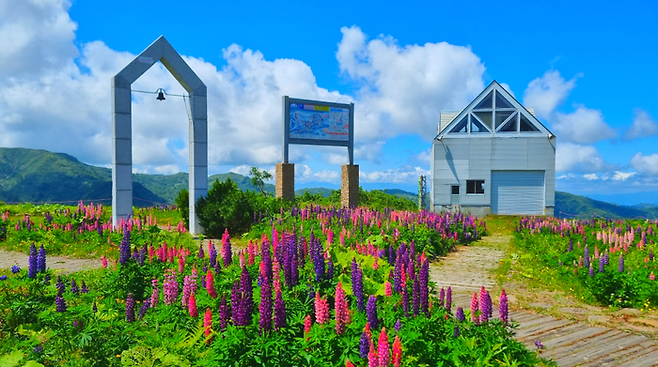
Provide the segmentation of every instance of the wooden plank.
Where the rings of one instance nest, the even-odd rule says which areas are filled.
[[[635,359],[639,355],[650,353],[652,351],[657,351],[658,349],[653,349],[656,343],[645,337],[633,335],[628,337],[623,341],[630,343],[624,347],[595,360],[588,362],[582,366],[600,367],[613,366],[619,365],[622,359]]]
[[[514,337],[521,338],[534,336],[536,334],[544,334],[553,330],[561,328],[573,324],[573,321],[565,320],[554,319],[550,321],[531,327],[519,329]]]
[[[573,323],[562,328],[554,329],[534,338],[524,338],[519,340],[523,341],[524,340],[533,341],[538,339],[542,341],[546,341],[557,337],[570,334],[579,331],[583,329],[583,324]]]
[[[643,350],[633,354],[623,357],[618,361],[619,365],[630,366],[636,366],[636,364],[642,364],[643,361],[649,361],[655,364],[658,363],[658,350],[654,341],[654,346],[650,346]]]
[[[590,327],[585,328],[575,332],[548,339],[544,339],[538,338],[547,349],[551,349],[560,347],[565,346],[569,346],[582,339],[588,338],[603,334],[609,331],[608,329]]]
[[[627,333],[619,331],[613,331],[606,336],[588,339],[587,341],[574,345],[577,349],[574,353],[564,358],[557,358],[556,361],[561,365],[575,365],[594,360],[611,353],[615,351],[614,346],[621,340],[629,336]]]

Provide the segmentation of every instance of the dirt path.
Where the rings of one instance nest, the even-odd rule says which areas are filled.
[[[546,358],[552,359],[560,366],[619,366],[642,367],[658,366],[658,342],[643,335],[636,335],[623,331],[623,324],[613,322],[618,318],[622,320],[642,320],[645,324],[640,331],[650,334],[650,331],[658,332],[658,328],[648,325],[657,321],[645,315],[639,315],[640,310],[621,310],[620,316],[607,315],[599,308],[581,304],[553,292],[531,292],[522,284],[507,282],[504,286],[509,297],[511,319],[519,324],[519,328],[515,330],[515,337],[531,350],[536,350],[535,341],[541,342],[545,348],[540,353]],[[453,304],[468,310],[473,293],[478,292],[482,284],[491,293],[495,306],[494,317],[498,318],[497,303],[500,288],[491,275],[491,270],[496,268],[504,256],[511,237],[505,234],[495,233],[471,246],[458,246],[455,252],[432,263],[429,274],[439,288],[453,287]],[[540,314],[553,312],[556,308],[561,312],[558,316]],[[606,326],[594,326],[589,324],[601,323]]]
[[[97,268],[101,266],[101,261],[98,259],[78,259],[60,256],[53,256],[47,255],[46,260],[47,267],[54,270],[62,270],[67,273],[93,268]],[[0,250],[0,269],[10,268],[14,265],[18,265],[22,270],[27,271],[28,265],[28,257],[25,253],[19,252]]]

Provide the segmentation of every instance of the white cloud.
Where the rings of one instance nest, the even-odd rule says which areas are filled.
[[[650,175],[658,175],[658,153],[648,155],[644,155],[640,152],[637,152],[631,159],[630,163],[633,168],[638,171],[646,173]]]
[[[407,184],[414,183],[418,181],[419,176],[424,175],[429,175],[429,171],[420,167],[417,167],[406,165],[396,169],[389,169],[382,171],[372,171],[370,172],[360,171],[360,180],[364,182],[393,183],[403,183]]]
[[[507,83],[500,83],[501,86],[509,93],[514,97],[516,98],[516,97],[511,88]]]
[[[580,75],[575,76],[572,80],[566,81],[557,70],[549,70],[541,77],[537,78],[530,82],[524,93],[524,105],[528,107],[533,107],[540,118],[549,118],[555,109],[564,102],[570,92],[575,86],[575,82]]]
[[[367,36],[356,26],[342,28],[343,37],[338,46],[337,57],[341,71],[347,77],[361,84],[361,88],[358,94],[359,103],[355,107],[355,113],[358,124],[355,124],[355,136],[366,141],[374,141],[404,133],[416,133],[428,140],[432,138],[442,109],[461,109],[484,87],[482,77],[485,69],[480,59],[467,47],[451,45],[445,42],[401,46],[391,37],[382,37],[367,41]]]
[[[568,143],[558,143],[556,153],[556,172],[579,171],[587,171],[591,172],[607,170],[613,166],[605,162],[598,151],[594,146],[580,145],[566,142]]]
[[[555,120],[552,125],[554,131],[560,140],[568,141],[580,144],[589,144],[615,137],[616,133],[603,119],[601,111],[587,108],[579,105],[574,113],[556,113]]]
[[[626,172],[616,171],[612,174],[611,179],[615,181],[625,181],[630,178],[636,175],[638,173],[636,172]]]
[[[336,171],[330,170],[322,170],[315,173],[312,168],[305,164],[301,165],[295,165],[295,181],[304,182],[322,182],[335,183],[340,184],[340,173]]]
[[[600,178],[594,173],[590,174],[587,174],[583,175],[584,178],[588,180],[597,180]]]
[[[635,116],[632,124],[629,128],[624,134],[624,138],[630,140],[645,137],[655,136],[658,135],[658,125],[649,115],[646,110],[636,109],[635,112]]]

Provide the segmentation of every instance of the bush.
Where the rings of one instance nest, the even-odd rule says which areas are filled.
[[[182,189],[175,200],[176,205],[181,214],[183,222],[186,228],[189,229],[189,193],[187,189]]]

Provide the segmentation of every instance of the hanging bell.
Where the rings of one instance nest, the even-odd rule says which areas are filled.
[[[157,100],[162,101],[166,99],[164,95],[164,93],[162,89],[160,89],[159,93],[158,91],[158,96],[156,98]]]

